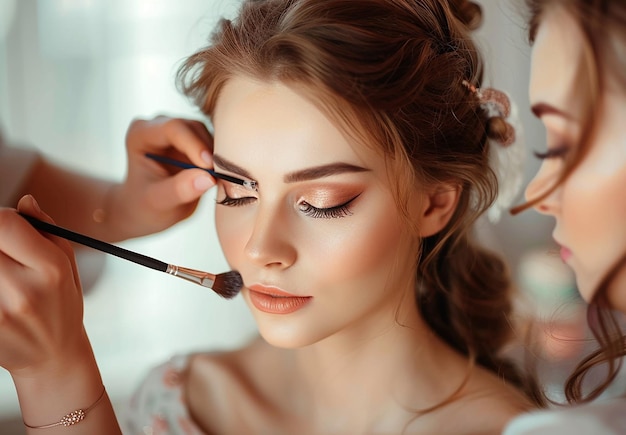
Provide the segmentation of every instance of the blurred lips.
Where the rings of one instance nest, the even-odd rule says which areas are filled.
[[[572,251],[559,241],[559,238],[557,234],[557,231],[555,230],[552,235],[553,238],[556,243],[559,247],[560,248],[559,253],[561,258],[563,262],[567,262],[572,256]]]
[[[252,303],[258,310],[268,313],[275,314],[288,314],[296,311],[304,307],[313,298],[310,296],[297,296],[274,287],[268,287],[260,285],[254,285],[249,288],[249,296]]]

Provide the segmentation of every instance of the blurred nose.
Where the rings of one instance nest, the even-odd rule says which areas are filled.
[[[260,207],[256,217],[252,233],[245,247],[245,254],[252,262],[261,267],[266,267],[286,269],[292,265],[296,261],[297,253],[292,235],[290,229],[289,215],[287,211],[271,210]]]
[[[550,170],[550,162],[545,161],[538,172],[528,185],[525,191],[525,199],[530,202],[538,199],[552,188],[558,179],[558,172]],[[534,208],[540,213],[554,216],[558,213],[560,192],[559,186],[546,196],[534,204]]]

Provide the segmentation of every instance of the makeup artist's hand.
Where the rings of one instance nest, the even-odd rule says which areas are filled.
[[[89,348],[83,328],[83,296],[72,249],[68,241],[37,231],[13,209],[0,209],[0,365],[10,371],[13,377],[29,379],[43,372],[50,374],[59,370],[64,371],[64,365]],[[17,206],[19,211],[49,222],[53,221],[40,210],[33,197],[29,195],[22,198]]]
[[[110,401],[103,390],[103,382],[83,322],[83,296],[73,252],[69,242],[51,235],[39,233],[13,209],[0,209],[0,365],[9,371],[16,388],[23,420],[33,426],[44,426],[56,423],[69,411],[95,404],[75,433],[116,435],[121,433]],[[52,219],[42,212],[32,196],[28,195],[19,200],[17,211],[52,223]],[[39,432],[38,428],[26,429],[28,433]],[[57,433],[53,427],[50,433]]]
[[[128,169],[127,178],[124,183],[113,188],[109,200],[108,208],[109,212],[105,219],[111,219],[115,229],[122,229],[122,233],[127,237],[135,237],[160,231],[184,219],[193,213],[202,194],[215,184],[215,180],[203,170],[181,170],[163,166],[145,157],[145,153],[150,152],[189,162],[202,167],[212,167],[212,155],[213,139],[206,127],[200,121],[160,116],[150,120],[135,119],[128,128],[126,139],[128,159]]]

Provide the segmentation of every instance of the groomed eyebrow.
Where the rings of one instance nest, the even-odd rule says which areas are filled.
[[[252,176],[244,169],[237,165],[223,158],[216,154],[214,154],[213,157],[214,162],[223,169],[234,173],[242,176],[251,180],[253,180]]]
[[[558,115],[567,119],[572,119],[572,116],[557,108],[553,106],[543,102],[532,105],[531,109],[534,114],[538,119],[545,115],[550,114]]]
[[[283,179],[285,183],[291,183],[312,180],[344,173],[353,173],[370,171],[370,169],[342,162],[328,164],[304,169],[286,174]],[[225,170],[242,176],[251,180],[254,179],[248,171],[216,154],[214,154],[213,159],[216,164]]]
[[[346,163],[339,162],[330,164],[314,167],[301,170],[284,175],[284,182],[289,183],[312,180],[339,174],[346,173],[365,172],[370,170],[368,169]]]

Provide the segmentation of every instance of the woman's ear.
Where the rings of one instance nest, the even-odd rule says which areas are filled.
[[[461,193],[461,186],[452,184],[441,184],[429,192],[425,192],[419,218],[420,226],[420,237],[429,237],[441,231],[447,224],[455,212]]]

